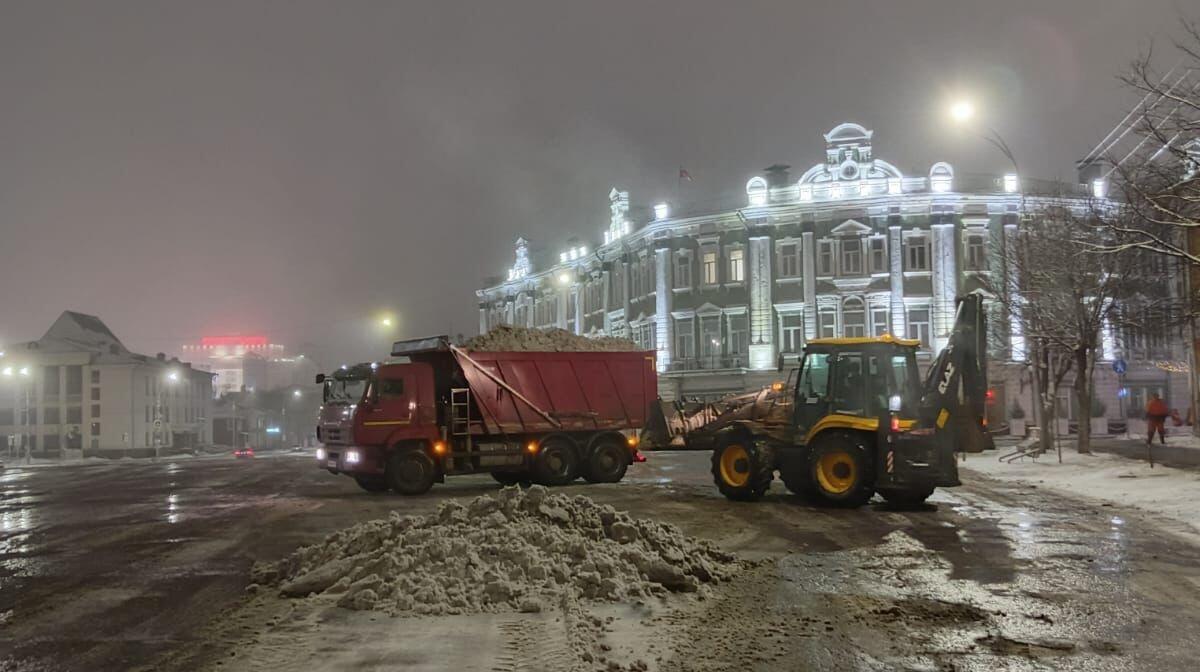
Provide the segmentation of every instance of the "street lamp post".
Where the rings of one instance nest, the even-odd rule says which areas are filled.
[[[173,385],[179,378],[178,372],[170,371],[163,379],[162,384],[155,385],[155,416],[154,420],[155,424],[154,435],[154,458],[158,460],[163,440],[163,428],[166,426],[163,420],[162,405],[162,391],[165,385],[169,384]]]
[[[24,378],[25,380],[22,386],[24,390],[24,411],[21,424],[22,432],[21,436],[24,443],[26,461],[31,462],[32,458],[31,434],[33,424],[31,420],[31,370],[29,365],[19,367],[7,366],[0,370],[0,376],[7,378]]]

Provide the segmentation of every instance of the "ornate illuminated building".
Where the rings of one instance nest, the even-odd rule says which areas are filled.
[[[1007,175],[963,175],[943,161],[916,175],[904,175],[896,166],[875,156],[872,130],[846,122],[826,133],[824,159],[795,178],[779,164],[750,179],[734,201],[696,208],[663,203],[640,209],[632,208],[628,191],[610,191],[610,223],[596,248],[579,245],[533,260],[526,240],[517,240],[516,261],[504,281],[478,291],[480,331],[502,324],[565,328],[584,335],[624,335],[657,354],[663,398],[708,397],[752,388],[775,380],[777,355],[799,353],[806,340],[821,337],[896,334],[921,340],[927,358],[945,345],[954,320],[955,295],[985,290],[990,275],[1004,272],[1004,248],[1017,232],[1019,211],[1034,211],[1046,202],[1036,194],[1053,194],[1057,204],[1076,199],[1081,209],[1094,197],[1104,197],[1104,183],[1058,185]],[[1024,360],[1020,329],[992,306],[995,405],[1003,418],[1006,400],[1029,398],[1013,360]],[[1148,367],[1146,388],[1137,395],[1171,387],[1162,367]],[[1105,333],[1105,357],[1120,356],[1112,330]],[[1111,386],[1112,418],[1120,404],[1115,383]],[[1186,392],[1174,391],[1180,407],[1186,407]]]

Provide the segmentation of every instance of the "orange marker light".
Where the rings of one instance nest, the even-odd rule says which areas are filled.
[[[776,392],[779,392],[783,390],[784,384],[778,381],[771,384],[771,389]]]
[[[527,451],[532,454],[537,452],[537,442],[530,442],[526,447]]]
[[[627,438],[627,443],[629,447],[634,448],[638,445],[639,440],[637,436],[632,436]]]
[[[438,441],[433,444],[433,449],[434,453],[440,455],[445,452],[445,446],[444,442]]]

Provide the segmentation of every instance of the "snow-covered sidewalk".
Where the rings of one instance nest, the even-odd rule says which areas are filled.
[[[1000,480],[1030,484],[1072,496],[1088,498],[1121,507],[1130,507],[1181,524],[1179,531],[1200,540],[1200,473],[1157,465],[1152,468],[1147,463],[1107,454],[1082,455],[1065,448],[1061,465],[1054,453],[1035,460],[1028,459],[1010,464],[998,462],[998,453],[971,454],[962,467]]]

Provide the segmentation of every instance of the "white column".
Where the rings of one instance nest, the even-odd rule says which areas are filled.
[[[671,361],[673,325],[671,319],[671,309],[673,296],[670,280],[671,265],[669,248],[657,248],[655,253],[656,302],[655,321],[658,371],[666,371]]]
[[[1006,261],[1012,259],[1017,243],[1018,228],[1016,224],[1005,224],[1004,229],[1005,256],[1006,262],[1004,267],[1006,275],[1005,280],[1008,292],[1015,300],[1019,300],[1019,271]],[[1016,361],[1026,361],[1026,348],[1022,324],[1018,316],[1010,316],[1010,342],[1011,360]]]
[[[904,299],[903,257],[903,240],[900,226],[890,226],[888,239],[890,270],[890,306],[892,329],[893,335],[900,337],[907,337],[906,314]]]
[[[505,323],[509,325],[515,325],[515,302],[512,300],[507,300],[505,306]]]
[[[603,330],[606,335],[612,335],[612,326],[609,314],[611,310],[610,303],[611,281],[611,272],[601,270],[603,318]]]
[[[933,319],[934,351],[939,352],[946,347],[950,332],[953,327],[957,286],[957,277],[955,259],[955,230],[953,224],[937,224],[932,226],[932,253]]]
[[[533,292],[528,292],[526,295],[525,305],[526,309],[526,327],[531,328],[535,327],[535,308],[536,300],[533,295]]]
[[[487,316],[487,307],[479,307],[479,333],[482,334],[486,333],[488,331]]]
[[[583,332],[583,324],[584,320],[583,305],[583,295],[586,290],[584,283],[576,283],[573,289],[575,300],[575,311],[574,316],[575,322],[574,333],[580,336]]]
[[[750,343],[748,355],[750,368],[758,370],[767,370],[775,366],[776,352],[772,293],[773,283],[771,267],[772,253],[770,236],[761,236],[749,238],[748,260],[748,280],[749,308],[748,323]]]
[[[815,270],[815,238],[813,233],[807,231],[802,234],[803,281],[805,341],[816,339],[817,331],[816,279]]]
[[[559,290],[557,298],[558,308],[557,306],[556,317],[557,327],[566,330],[568,323],[568,317],[567,312],[569,305],[569,299],[571,291],[570,286],[564,286]]]

